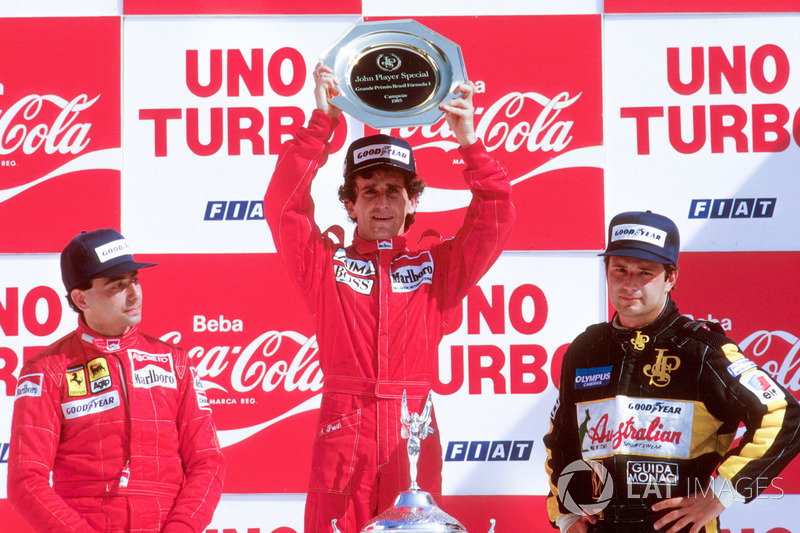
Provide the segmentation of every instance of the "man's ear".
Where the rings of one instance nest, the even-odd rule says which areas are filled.
[[[418,203],[418,196],[414,196],[413,198],[410,198],[411,205],[408,211],[408,214],[414,214],[416,211]]]
[[[671,284],[670,289],[671,290],[675,287],[677,283],[678,275],[679,271],[676,269],[671,272],[667,280],[667,282]]]
[[[344,205],[347,211],[349,217],[354,221],[356,221],[356,214],[353,202],[349,200],[345,200]]]
[[[70,296],[74,304],[82,311],[86,311],[89,307],[87,303],[85,295],[85,291],[76,288],[70,292]]]

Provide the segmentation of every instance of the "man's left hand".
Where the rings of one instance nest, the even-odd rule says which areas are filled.
[[[474,109],[472,101],[473,94],[475,93],[475,86],[472,82],[468,81],[459,85],[453,92],[462,94],[461,96],[445,103],[440,104],[439,109],[445,112],[445,117],[451,130],[455,134],[460,146],[465,147],[470,145],[477,141],[474,126]]]
[[[699,491],[689,497],[679,497],[663,500],[653,505],[651,510],[658,511],[671,508],[675,509],[665,515],[654,524],[655,529],[661,529],[674,522],[672,526],[666,533],[675,533],[692,523],[691,533],[698,533],[704,525],[718,517],[725,507],[710,489],[704,492]]]

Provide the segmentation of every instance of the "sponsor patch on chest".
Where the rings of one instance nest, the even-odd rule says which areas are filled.
[[[15,400],[22,397],[40,397],[42,394],[43,373],[37,373],[35,374],[23,375],[18,378],[15,396]]]
[[[412,257],[404,255],[398,257],[392,262],[391,269],[391,273],[392,291],[398,293],[416,291],[423,283],[432,284],[434,269],[434,264],[430,252],[427,251]]]
[[[333,254],[333,268],[336,281],[346,285],[356,292],[367,295],[370,294],[375,283],[376,270],[372,261],[366,261],[348,257],[344,248],[340,248]]]
[[[132,349],[128,351],[131,361],[133,386],[139,388],[167,387],[168,388],[177,389],[177,380],[175,374],[172,353],[158,354],[152,354]]]
[[[99,357],[89,361],[87,366],[88,368],[90,388],[92,393],[95,394],[111,388],[112,384],[112,380],[106,359],[103,357]]]
[[[631,454],[681,458],[689,458],[695,405],[691,402],[618,396],[604,401],[580,403],[576,405],[579,438],[584,459],[607,456],[614,454]]]
[[[69,368],[66,372],[66,379],[68,391],[68,396],[75,397],[86,396],[88,393],[85,371],[84,366],[79,366],[77,367]]]
[[[575,389],[585,389],[605,386],[610,382],[613,365],[609,366],[588,368],[580,368],[576,369],[575,384]]]
[[[115,390],[106,393],[64,403],[61,405],[63,414],[66,419],[73,419],[98,413],[111,410],[120,406],[120,401],[119,392]]]

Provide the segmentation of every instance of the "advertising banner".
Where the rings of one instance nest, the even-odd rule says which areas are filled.
[[[681,229],[683,251],[759,251],[800,249],[800,233],[786,230],[796,226],[796,213],[800,206],[796,176],[800,158],[800,77],[791,74],[800,60],[800,15],[633,17],[606,17],[604,54],[606,166],[606,218],[622,211],[650,209],[673,218]]]
[[[461,46],[468,75],[476,85],[476,131],[492,155],[508,168],[514,189],[514,203],[520,216],[506,250],[590,250],[603,248],[603,183],[601,41],[600,16],[519,17],[461,17],[417,18],[419,22]],[[407,139],[414,149],[418,170],[429,185],[419,202],[417,231],[430,227],[451,236],[461,224],[470,196],[459,171],[461,160],[456,139],[442,119],[432,126],[393,129],[381,131]],[[485,35],[501,35],[504,39],[486,39]]]
[[[316,0],[171,0],[167,1],[159,0],[123,0],[124,15],[228,15],[235,14],[256,15],[265,14],[276,15],[317,14],[361,14],[361,0],[344,0],[322,3]]]
[[[238,253],[275,251],[269,231],[265,231],[262,200],[282,143],[290,139],[299,127],[306,123],[314,106],[312,72],[320,54],[355,20],[346,17],[144,18],[125,18],[124,167],[122,218],[123,235],[144,244],[151,253]],[[335,199],[342,168],[337,164],[322,169],[314,187],[324,189],[325,205],[333,204],[331,213],[341,225],[345,223],[344,210]],[[343,125],[334,138],[334,153],[347,143],[348,128]]]
[[[4,253],[35,253],[58,252],[71,237],[83,230],[99,227],[119,227],[121,149],[120,125],[120,19],[115,17],[71,18],[68,25],[60,18],[0,19],[0,206],[0,250]]]
[[[640,0],[604,0],[603,9],[606,14],[625,13],[732,13],[736,12],[747,13],[758,12],[762,13],[771,12],[791,12],[800,10],[800,0],[763,0],[756,2],[749,0],[651,0],[644,2]]]
[[[65,291],[61,280],[58,254],[38,254],[34,255],[0,255],[0,422],[0,499],[6,498],[7,463],[11,420],[17,381],[23,362],[32,357],[44,347],[54,342],[74,329],[77,324],[77,315],[68,307],[63,295]]]

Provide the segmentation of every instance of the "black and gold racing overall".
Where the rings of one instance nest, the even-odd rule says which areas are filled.
[[[668,511],[652,512],[649,507],[659,500],[711,490],[727,505],[735,498],[748,503],[778,479],[774,479],[799,451],[800,411],[796,399],[749,359],[745,358],[717,324],[691,320],[681,315],[671,298],[658,319],[640,330],[624,329],[613,322],[594,325],[578,336],[565,353],[560,380],[560,392],[544,442],[548,455],[546,467],[551,483],[546,507],[553,526],[570,514],[597,513],[597,523],[589,531],[652,532],[654,523]],[[741,422],[747,430],[734,448],[730,449]],[[719,532],[718,518],[704,526],[705,533]],[[709,487],[710,478],[716,471],[717,480]]]

